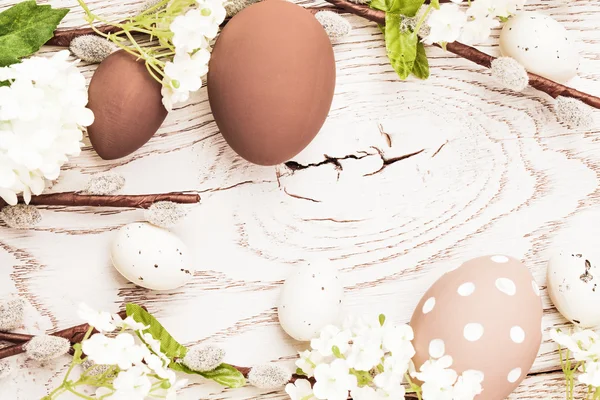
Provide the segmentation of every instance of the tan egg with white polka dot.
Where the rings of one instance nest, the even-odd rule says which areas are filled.
[[[453,358],[452,367],[459,375],[468,369],[483,372],[482,393],[476,396],[475,400],[501,400],[506,398],[526,376],[536,357],[541,344],[542,305],[538,286],[527,268],[517,259],[501,255],[492,255],[469,260],[456,269],[444,275],[430,287],[419,303],[410,322],[415,334],[413,342],[416,352],[413,360],[417,369],[431,357],[439,358],[444,353]]]

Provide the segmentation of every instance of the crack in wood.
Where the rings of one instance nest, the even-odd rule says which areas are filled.
[[[286,188],[284,188],[284,193],[291,197],[299,199],[306,200],[317,203],[319,203],[322,201],[302,196],[294,194],[288,192]]]
[[[364,155],[358,156],[353,154],[342,157],[331,157],[325,154],[324,153],[325,160],[317,163],[301,164],[295,161],[289,161],[284,164],[285,166],[294,172],[300,170],[302,170],[313,167],[318,167],[324,165],[330,164],[334,165],[336,170],[340,171],[343,170],[340,160],[352,159],[359,160],[371,155],[363,151]]]
[[[363,175],[366,176],[371,176],[381,172],[387,167],[399,161],[401,161],[417,155],[425,151],[425,148],[418,151],[400,156],[391,158],[385,158],[383,154],[379,148],[372,147],[377,150],[379,154],[383,161],[381,168],[373,172]]]

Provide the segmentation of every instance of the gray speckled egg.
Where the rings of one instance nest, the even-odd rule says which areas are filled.
[[[279,322],[286,333],[298,341],[309,341],[316,336],[323,327],[330,324],[338,324],[343,306],[343,287],[338,275],[337,269],[332,266],[329,261],[325,260],[321,262],[312,262],[300,267],[287,278],[282,288],[278,310]]]
[[[548,291],[552,301],[560,313],[566,318],[572,322],[586,328],[600,326],[600,268],[600,252],[582,252],[575,250],[571,251],[562,251],[554,255],[549,261],[547,272]]]
[[[170,290],[185,285],[193,276],[195,270],[187,246],[175,235],[169,231],[146,223],[132,223],[121,228],[114,239],[111,250],[111,256],[114,267],[127,279],[136,285],[155,290]]]
[[[511,18],[503,27],[500,37],[500,48],[502,55],[514,58],[528,71],[559,82],[566,82],[577,74],[580,58],[578,51],[568,31],[558,22],[552,18],[543,14],[535,12],[522,12]]]

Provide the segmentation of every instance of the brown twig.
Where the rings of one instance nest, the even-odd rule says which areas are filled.
[[[90,27],[83,28],[60,28],[55,30],[54,35],[45,45],[64,47],[69,47],[72,40],[77,37],[87,35],[97,35],[96,31]],[[115,33],[121,29],[112,25],[99,25],[94,28],[105,34]],[[334,7],[311,7],[307,8],[313,15],[320,11],[330,11],[338,13],[341,11]],[[226,19],[225,23],[229,21]]]
[[[90,325],[86,323],[68,328],[51,334],[51,335],[64,338],[68,340],[73,344],[78,343],[82,341],[85,334],[89,329]],[[0,359],[2,359],[16,355],[21,354],[25,352],[24,348],[28,341],[26,342],[17,344],[0,349]],[[122,311],[117,314],[122,318],[126,318],[126,311]],[[29,336],[28,334],[23,336]]]
[[[6,332],[0,332],[0,341],[3,341],[15,343],[23,343],[29,341],[32,337],[33,339],[33,335],[16,333]]]
[[[200,202],[200,196],[197,194],[188,194],[179,192],[162,194],[132,195],[87,195],[73,192],[47,194],[31,197],[30,205],[57,206],[78,206],[101,207],[140,208],[148,208],[153,204],[160,201],[166,201],[183,204],[191,204]],[[0,199],[0,209],[8,204]]]
[[[600,98],[577,90],[538,75],[532,73],[528,73],[530,85],[554,98],[561,96],[569,97],[577,99],[595,108],[600,109]],[[341,8],[350,13],[357,15],[381,25],[385,25],[385,12],[372,9],[369,6],[352,3],[346,0],[325,0],[335,6]],[[490,69],[494,57],[480,51],[473,47],[457,42],[446,44],[446,50],[466,59]]]
[[[69,47],[72,40],[79,36],[88,35],[92,34],[93,35],[97,34],[92,28],[89,27],[85,28],[78,28],[74,29],[62,28],[58,29],[54,32],[54,36],[45,44],[47,45],[65,47]],[[119,28],[111,25],[100,25],[95,28],[104,34],[113,33],[119,30]]]

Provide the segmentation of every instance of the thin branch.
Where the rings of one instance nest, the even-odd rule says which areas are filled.
[[[51,335],[64,338],[68,340],[73,344],[81,342],[86,333],[90,327],[87,323],[68,328],[51,334]],[[16,355],[21,354],[25,352],[24,348],[27,342],[5,347],[0,350],[0,359],[2,359]],[[122,318],[126,318],[126,311],[122,311],[117,314]]]
[[[95,34],[97,33],[90,27],[85,28],[70,29],[64,28],[58,29],[54,32],[54,36],[45,44],[47,45],[65,47],[69,47],[72,40],[79,36]],[[110,25],[100,25],[95,27],[99,31],[106,34],[113,33],[119,30],[120,28]]]
[[[577,90],[538,75],[532,73],[528,73],[530,85],[554,98],[561,96],[575,98],[595,108],[600,109],[600,98]],[[346,0],[325,0],[330,3],[345,10],[346,11],[382,25],[385,25],[385,12],[372,9],[369,6],[352,3]],[[446,45],[448,51],[482,66],[490,69],[494,57],[480,51],[473,47],[457,42],[453,42]]]
[[[107,207],[134,208],[149,208],[152,204],[162,201],[166,201],[183,204],[191,204],[200,202],[200,196],[197,194],[190,194],[178,192],[162,194],[130,195],[91,195],[81,194],[74,192],[67,192],[63,193],[43,194],[31,198],[30,205],[49,206],[70,206]],[[8,205],[7,203],[0,199],[0,209]]]

